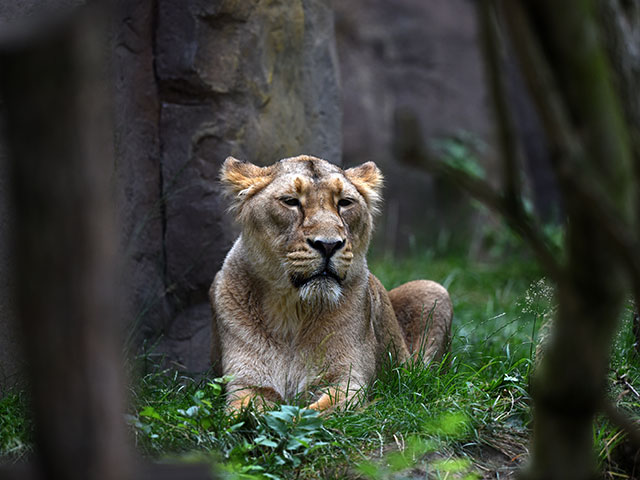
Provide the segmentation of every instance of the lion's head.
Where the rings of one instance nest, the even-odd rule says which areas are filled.
[[[234,199],[232,207],[242,227],[241,239],[247,251],[248,260],[258,275],[283,291],[295,292],[303,302],[316,305],[336,306],[343,295],[343,291],[359,279],[366,278],[362,273],[366,268],[365,257],[372,229],[372,220],[381,198],[382,175],[374,163],[369,162],[357,167],[344,170],[324,160],[309,156],[299,156],[282,160],[268,167],[261,167],[229,157],[222,167],[221,180]]]

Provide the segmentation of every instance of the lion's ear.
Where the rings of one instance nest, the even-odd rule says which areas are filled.
[[[250,163],[241,161],[233,157],[227,157],[222,166],[220,174],[220,180],[224,187],[227,193],[234,197],[239,202],[256,194],[271,182],[272,178],[273,167],[260,167]]]
[[[345,175],[362,195],[373,213],[377,213],[382,198],[383,176],[381,172],[375,164],[376,163],[369,161],[357,167],[350,168],[344,171]]]

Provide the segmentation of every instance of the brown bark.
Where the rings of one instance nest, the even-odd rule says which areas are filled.
[[[533,41],[537,41],[559,94],[559,108],[565,110],[563,132],[547,131],[556,157],[555,164],[569,219],[566,246],[568,258],[566,273],[558,284],[558,310],[553,337],[533,383],[534,413],[534,435],[531,466],[526,478],[545,479],[595,479],[592,438],[592,421],[604,400],[609,351],[626,290],[624,280],[625,268],[600,217],[584,201],[583,191],[588,189],[595,198],[601,198],[615,207],[623,224],[629,224],[632,216],[632,168],[627,134],[617,98],[611,85],[604,53],[598,35],[591,4],[585,0],[561,2],[526,1],[522,12],[512,3],[504,2],[508,18],[516,18],[524,13],[533,27]],[[590,184],[576,187],[576,182],[566,181],[572,173],[563,169],[569,162],[561,156],[571,156],[569,163],[585,172]],[[538,106],[544,118],[554,118],[545,99],[538,94]],[[523,56],[523,42],[515,41],[524,64],[531,59]],[[512,27],[511,34],[516,37],[523,33]],[[524,67],[532,75],[537,75],[537,69]]]
[[[623,111],[612,85],[607,61],[594,18],[593,6],[589,0],[568,0],[561,2],[550,0],[503,0],[501,4],[512,41],[552,150],[554,172],[562,194],[568,218],[566,249],[568,264],[559,262],[545,244],[543,235],[531,218],[522,214],[514,195],[519,195],[514,169],[518,150],[514,144],[500,75],[499,48],[491,17],[490,0],[483,0],[480,11],[486,64],[495,102],[504,158],[505,183],[504,192],[497,192],[486,182],[446,164],[430,165],[502,215],[532,248],[545,268],[558,284],[558,308],[553,335],[543,360],[533,380],[532,395],[534,402],[534,434],[531,466],[522,476],[529,479],[582,480],[596,478],[591,425],[597,412],[603,412],[634,439],[640,438],[640,432],[605,399],[606,377],[612,338],[626,293],[631,289],[626,281],[630,277],[639,291],[640,268],[636,256],[638,238],[633,229],[638,184],[634,180],[631,147],[623,113],[631,120],[630,109]],[[421,139],[405,137],[401,146],[403,152],[412,152],[426,162],[427,157]]]
[[[0,88],[5,104],[13,196],[16,209],[14,243],[18,313],[26,341],[25,346],[31,377],[38,457],[42,478],[72,480],[91,479],[110,480],[128,478],[129,466],[122,415],[122,388],[118,348],[117,299],[114,289],[115,244],[109,187],[113,164],[109,87],[106,82],[105,29],[107,16],[98,1],[79,9],[70,18],[33,40],[22,40],[0,54]]]

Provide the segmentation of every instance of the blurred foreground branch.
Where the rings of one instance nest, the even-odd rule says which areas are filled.
[[[123,393],[117,338],[119,332],[115,286],[115,240],[109,190],[109,180],[113,163],[110,103],[106,78],[104,47],[108,17],[100,2],[93,2],[91,7],[78,9],[45,36],[5,46],[0,55],[0,90],[5,108],[12,192],[16,209],[14,241],[18,313],[23,331],[33,399],[38,459],[42,478],[115,480],[129,477],[130,465],[122,417]]]
[[[634,284],[635,298],[640,300],[640,245],[634,233],[633,224],[624,221],[611,203],[608,196],[600,192],[597,183],[580,168],[580,160],[585,154],[573,131],[566,108],[553,78],[549,67],[537,42],[521,5],[517,2],[504,2],[505,17],[513,44],[518,53],[522,70],[544,126],[552,151],[552,166],[566,196],[576,198],[597,216],[602,229],[609,237],[626,266]],[[639,103],[630,99],[624,105]]]
[[[16,207],[13,240],[15,271],[10,273],[16,281],[18,312],[29,370],[37,453],[31,464],[0,466],[0,478],[22,480],[98,480],[159,479],[204,480],[213,478],[208,465],[159,465],[134,463],[125,431],[119,300],[116,284],[117,256],[111,184],[114,162],[108,50],[109,2],[95,0],[47,23],[45,29],[25,30],[7,40],[6,32],[0,33],[0,94],[7,135],[10,185]]]
[[[496,1],[480,0],[478,11],[487,76],[494,103],[503,163],[503,193],[498,193],[485,181],[465,171],[442,162],[431,163],[430,168],[452,179],[464,189],[502,215],[510,226],[529,244],[546,270],[557,282],[558,309],[553,332],[544,357],[533,378],[531,392],[534,402],[534,433],[531,465],[524,477],[532,479],[582,480],[596,478],[593,451],[592,423],[597,412],[605,413],[637,442],[640,438],[633,422],[606,402],[606,392],[609,351],[630,280],[636,297],[640,300],[640,242],[636,224],[638,216],[638,178],[631,160],[633,149],[618,93],[614,90],[592,3],[586,0],[540,0],[500,1],[502,20],[508,25],[512,43],[551,146],[552,164],[567,213],[566,264],[559,263],[548,247],[538,223],[523,209],[516,168],[519,151],[511,123],[501,71],[499,36],[494,16]],[[404,146],[405,153],[427,158],[425,146]],[[635,113],[628,108],[627,120],[635,118]],[[417,141],[415,137],[405,139],[406,145]]]
[[[579,479],[594,478],[592,424],[595,414],[606,405],[606,376],[612,339],[627,288],[624,277],[630,273],[637,286],[640,273],[634,254],[637,241],[630,228],[635,216],[637,187],[634,183],[627,130],[609,74],[593,11],[589,2],[578,0],[559,3],[546,1],[501,2],[517,54],[551,146],[554,171],[565,203],[568,218],[566,248],[568,256],[566,271],[558,285],[558,312],[554,326],[554,334],[547,352],[534,376],[531,393],[534,400],[534,433],[531,465],[525,477],[535,479]],[[616,409],[604,408],[605,413],[616,418],[627,429],[633,428]],[[637,437],[636,430],[629,430],[630,436]]]
[[[442,161],[431,161],[425,142],[420,133],[416,117],[409,112],[399,112],[396,116],[396,154],[402,161],[436,173],[448,179],[492,210],[502,215],[511,229],[515,231],[530,247],[551,278],[558,281],[562,272],[561,265],[545,237],[539,221],[525,209],[522,199],[521,184],[519,169],[517,136],[513,127],[508,108],[506,91],[500,65],[499,34],[497,30],[494,5],[490,1],[482,0],[479,4],[479,14],[481,38],[485,60],[487,78],[494,103],[503,162],[503,191],[497,191],[489,182],[462,169]]]
[[[536,219],[525,210],[521,200],[516,201],[514,195],[497,192],[489,183],[474,176],[465,171],[442,162],[438,162],[427,168],[449,179],[492,210],[502,215],[511,229],[515,232],[528,244],[551,278],[557,281],[562,273],[561,268]]]

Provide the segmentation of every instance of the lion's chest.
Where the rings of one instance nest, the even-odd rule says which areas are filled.
[[[293,343],[289,345],[279,344],[272,352],[273,357],[268,379],[264,379],[284,400],[288,401],[309,390],[312,386],[322,384],[323,374],[327,372],[327,367],[321,356],[308,348],[303,348]]]
[[[279,394],[284,401],[289,401],[310,390],[312,386],[322,384],[323,376],[327,369],[327,347],[330,343],[317,324],[320,320],[302,315],[298,309],[297,298],[292,298],[284,295],[280,297],[272,297],[272,302],[266,306],[264,313],[263,334],[268,346],[265,353],[269,356],[267,377],[261,380]]]
[[[276,302],[267,305],[263,312],[261,325],[262,335],[262,358],[265,360],[256,366],[256,383],[273,389],[284,401],[290,401],[302,394],[310,393],[319,393],[319,389],[341,382],[349,382],[353,375],[358,384],[369,379],[375,367],[375,357],[372,345],[374,337],[367,319],[365,315],[343,314],[334,311],[332,315],[305,315],[300,312],[296,303],[289,304],[287,296],[283,296]]]

